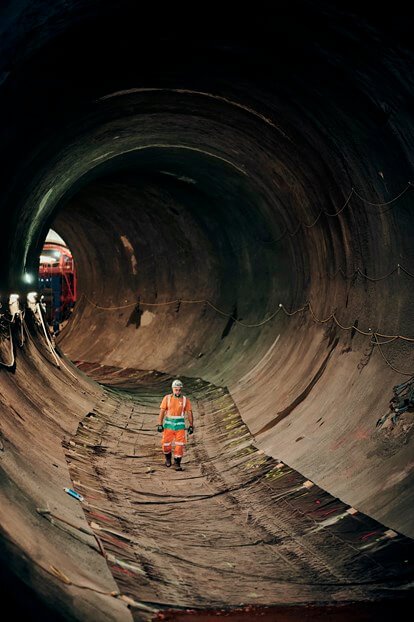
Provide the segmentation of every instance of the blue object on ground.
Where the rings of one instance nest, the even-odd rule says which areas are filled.
[[[82,501],[84,500],[83,496],[79,494],[75,491],[72,489],[68,488],[64,488],[64,491],[68,494],[72,496],[77,499],[77,500]]]

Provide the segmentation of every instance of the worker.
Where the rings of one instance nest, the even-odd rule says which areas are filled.
[[[162,447],[165,457],[165,466],[171,467],[172,449],[173,442],[175,442],[174,453],[174,463],[176,471],[182,471],[181,462],[184,451],[184,446],[186,442],[185,415],[187,415],[189,423],[188,432],[190,435],[194,432],[193,421],[193,414],[190,400],[182,394],[183,383],[177,379],[172,382],[172,389],[173,393],[165,396],[162,401],[160,408],[159,420],[157,428],[158,432],[162,433]]]

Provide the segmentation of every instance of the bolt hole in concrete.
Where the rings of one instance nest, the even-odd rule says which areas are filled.
[[[261,616],[389,616],[413,599],[413,410],[389,413],[390,398],[405,378],[409,393],[414,367],[412,164],[414,143],[411,76],[413,52],[411,20],[394,2],[369,11],[363,7],[331,6],[319,1],[241,5],[228,17],[209,6],[200,18],[175,5],[77,1],[32,3],[8,2],[0,45],[1,145],[6,157],[2,167],[0,293],[0,570],[9,583],[30,591],[41,620],[54,615],[85,622],[164,616]],[[27,305],[49,228],[62,237],[76,265],[76,304],[64,329],[53,340]],[[157,428],[159,404],[179,376],[195,410],[195,431],[189,435],[181,471],[165,467]]]

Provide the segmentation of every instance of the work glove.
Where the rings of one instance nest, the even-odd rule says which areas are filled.
[[[193,434],[194,430],[193,426],[189,426],[188,429],[188,433],[189,435]]]
[[[157,431],[160,433],[162,433],[164,428],[163,429],[163,425],[159,424],[157,427]]]

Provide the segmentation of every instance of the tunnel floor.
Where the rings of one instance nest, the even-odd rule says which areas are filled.
[[[185,379],[185,392],[192,400],[195,419],[195,434],[189,439],[181,473],[165,467],[156,426],[161,397],[168,392],[172,378],[158,372],[106,367],[78,361],[79,368],[106,386],[104,397],[80,424],[74,438],[63,441],[74,489],[84,497],[82,504],[87,519],[102,545],[110,568],[121,592],[133,599],[132,610],[137,620],[151,616],[138,605],[153,607],[157,610],[174,610],[249,607],[248,617],[253,617],[251,606],[278,605],[327,605],[355,602],[401,602],[406,598],[409,579],[412,575],[413,543],[336,499],[281,462],[265,455],[257,448],[228,391],[197,379]],[[269,615],[259,608],[257,616]]]

